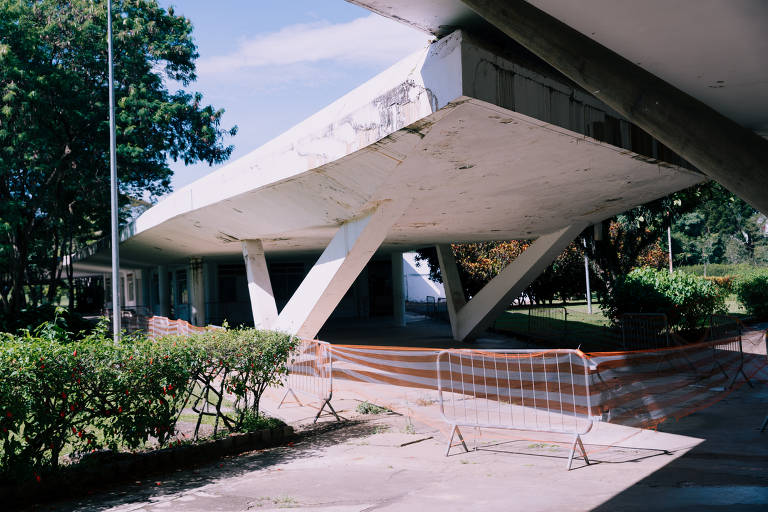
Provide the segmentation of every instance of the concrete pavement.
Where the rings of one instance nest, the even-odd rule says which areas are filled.
[[[658,432],[600,423],[584,440],[593,465],[575,461],[573,471],[565,471],[568,438],[538,434],[482,431],[477,441],[469,431],[468,443],[478,442],[480,450],[462,453],[455,447],[450,457],[445,457],[446,439],[430,392],[373,385],[366,387],[340,381],[333,403],[342,416],[352,421],[339,423],[324,414],[318,427],[310,428],[293,445],[244,454],[203,467],[149,478],[80,500],[47,505],[40,510],[116,511],[123,512],[138,510],[222,511],[295,509],[326,512],[424,510],[559,510],[768,510],[768,433],[762,434],[757,430],[768,409],[768,386],[757,382],[755,391],[744,386],[713,407],[674,422],[663,423]],[[275,389],[265,397],[265,409],[293,423],[307,423],[314,417],[315,409],[288,404],[276,409],[281,393]],[[363,398],[394,408],[412,417],[393,413],[374,416],[359,415],[354,409]]]

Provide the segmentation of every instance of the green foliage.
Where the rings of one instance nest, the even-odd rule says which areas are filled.
[[[137,448],[153,440],[163,446],[173,439],[176,423],[182,411],[199,392],[201,383],[219,378],[237,405],[235,417],[227,424],[228,430],[234,431],[254,422],[258,414],[258,402],[265,388],[284,374],[289,353],[296,343],[294,338],[288,335],[250,329],[228,332],[216,331],[187,338],[171,337],[155,341],[139,336],[126,336],[120,344],[113,344],[105,323],[80,341],[72,341],[55,323],[43,326],[33,334],[17,335],[4,334],[0,347],[0,476],[11,479],[31,478],[55,470],[65,448],[75,457],[99,448]]]
[[[734,283],[733,288],[739,301],[749,314],[762,319],[768,318],[768,269],[764,268],[762,269],[755,269],[747,273],[738,276]]]
[[[109,228],[109,132],[106,27],[106,3],[89,0],[0,0],[0,291],[0,307],[16,312],[25,306],[27,284],[47,281],[47,302],[56,301],[61,258],[100,238]],[[237,130],[221,128],[223,111],[204,104],[200,94],[182,90],[195,80],[195,61],[198,56],[189,20],[159,6],[155,0],[114,0],[113,12],[117,149],[121,204],[127,205],[130,197],[157,196],[170,191],[169,158],[190,163],[204,161],[212,165],[227,160],[233,148],[221,142]],[[183,88],[175,92],[168,89],[166,79]],[[65,269],[72,285],[71,264]]]
[[[738,264],[713,264],[705,265],[701,264],[695,265],[679,266],[674,270],[684,272],[699,276],[725,277],[728,276],[737,276],[748,273],[749,273],[756,268],[752,265],[747,263],[742,263]]]
[[[665,270],[657,270],[650,268],[640,268],[634,270],[624,277],[617,280],[606,300],[601,306],[605,314],[614,321],[618,321],[623,313],[663,313],[667,315],[669,326],[675,330],[690,330],[702,326],[711,314],[720,314],[726,312],[725,300],[726,294],[721,288],[706,279],[682,272],[669,273]]]
[[[689,265],[698,264],[707,266],[712,263],[722,263],[735,264],[742,263],[755,264],[768,263],[768,238],[760,229],[766,222],[766,217],[758,212],[750,205],[714,181],[696,187],[696,208],[678,217],[673,224],[673,252],[678,263]],[[717,275],[712,273],[707,269],[707,275]]]
[[[27,307],[15,313],[0,310],[0,332],[9,332],[13,333],[25,330],[32,331],[43,324],[53,324],[67,333],[75,333],[76,337],[82,337],[94,328],[95,324],[85,319],[77,313],[68,309],[47,304],[35,307]]]
[[[261,396],[267,387],[278,384],[287,371],[287,362],[291,353],[297,346],[297,339],[282,333],[249,329],[211,331],[190,336],[168,337],[165,342],[188,346],[194,351],[195,364],[191,368],[190,404],[194,412],[199,414],[194,436],[198,436],[203,416],[211,416],[214,420],[214,434],[218,431],[220,423],[230,431],[238,431],[250,415],[258,416]],[[230,398],[232,402],[231,411],[227,411]]]
[[[390,412],[387,408],[376,405],[367,401],[363,401],[358,404],[356,408],[356,411],[361,414],[372,415],[381,414],[385,413]]]
[[[451,248],[455,257],[463,290],[467,299],[478,293],[487,283],[530,246],[530,241],[507,241],[486,242],[462,244],[452,244]],[[550,302],[558,298],[564,301],[568,298],[583,295],[585,285],[583,252],[580,246],[575,242],[569,245],[555,260],[524,292],[529,299],[537,303]],[[432,248],[418,251],[417,262],[427,262],[430,270],[430,279],[442,283],[436,251]]]
[[[239,431],[244,432],[253,432],[266,429],[273,429],[286,426],[282,420],[272,417],[256,414],[247,410],[243,417],[241,426]]]

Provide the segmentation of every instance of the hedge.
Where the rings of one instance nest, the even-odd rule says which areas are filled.
[[[603,309],[607,316],[617,322],[624,313],[663,313],[667,315],[670,328],[674,330],[692,330],[704,325],[711,314],[726,313],[725,299],[728,292],[707,279],[683,272],[670,273],[665,270],[658,270],[651,268],[640,268],[634,270],[615,283],[603,305]]]
[[[768,318],[768,269],[764,268],[760,269],[755,269],[748,273],[740,276],[734,282],[733,289],[739,301],[749,314],[758,318],[763,319]]]
[[[749,273],[756,267],[747,263],[741,263],[739,264],[710,264],[706,266],[702,264],[696,265],[679,266],[674,271],[680,271],[700,276],[706,276],[713,277],[736,276]]]
[[[33,334],[16,335],[4,334],[0,347],[0,478],[10,480],[37,478],[56,470],[63,450],[75,459],[98,449],[140,448],[151,440],[162,446],[174,440],[176,424],[183,408],[196,405],[199,420],[205,415],[216,415],[216,424],[236,432],[259,414],[259,400],[266,387],[276,383],[287,370],[286,362],[297,340],[286,334],[248,329],[212,332],[186,337],[169,337],[154,341],[138,336],[127,336],[117,345],[113,343],[104,324],[82,339],[75,341],[54,324],[50,322]],[[225,392],[235,405],[223,410]],[[215,390],[222,396],[203,403],[198,397],[211,398]]]

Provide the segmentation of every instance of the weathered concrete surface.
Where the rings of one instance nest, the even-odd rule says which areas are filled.
[[[754,392],[745,386],[711,408],[664,426],[657,432],[603,424],[584,439],[594,465],[576,464],[574,471],[564,471],[567,448],[553,438],[524,432],[518,438],[482,431],[480,451],[444,457],[445,439],[430,417],[418,415],[412,431],[405,417],[393,414],[341,425],[329,420],[318,433],[288,446],[238,456],[195,470],[153,477],[78,501],[52,504],[40,510],[119,511],[146,510],[221,511],[294,509],[318,511],[483,510],[569,511],[590,510],[764,510],[768,505],[768,434],[760,434],[757,427],[768,409],[768,388],[761,382]],[[414,408],[435,409],[428,392],[411,390],[406,397],[399,388],[378,387],[372,399],[380,403],[408,401]],[[311,408],[291,405],[275,410],[274,393],[267,401],[267,408],[297,422],[310,421],[314,413]],[[340,386],[341,399],[333,401],[342,416],[360,420],[354,409],[361,396],[354,397],[347,386]]]
[[[701,181],[703,176],[648,157],[648,152],[634,147],[631,125],[589,94],[525,67],[506,54],[493,53],[458,30],[398,64],[252,153],[175,192],[139,217],[124,233],[121,255],[126,265],[171,262],[190,257],[240,259],[240,240],[261,239],[268,258],[293,253],[319,253],[326,247],[341,224],[361,217],[382,201],[411,197],[414,203],[383,241],[382,251],[390,253],[431,244],[462,241],[533,238],[576,222],[595,222]],[[90,265],[109,262],[104,251],[87,258]]]
[[[248,288],[254,326],[260,329],[272,329],[277,322],[278,314],[263,248],[262,240],[245,240],[241,242],[248,283]]]

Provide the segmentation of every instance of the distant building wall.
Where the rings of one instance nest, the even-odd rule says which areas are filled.
[[[429,279],[429,266],[424,262],[417,266],[416,253],[411,252],[403,254],[404,260],[404,271],[406,279],[406,297],[409,302],[425,302],[428,295],[436,298],[445,298],[445,293],[442,283],[435,283]]]

